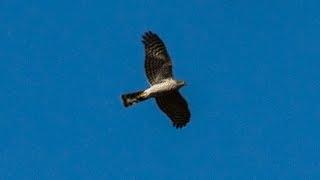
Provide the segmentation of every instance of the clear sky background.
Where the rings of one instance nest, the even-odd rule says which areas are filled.
[[[0,179],[39,179],[43,180],[86,179],[253,179],[293,180],[308,179],[320,180],[320,32],[320,2],[315,0],[261,0],[173,1],[169,0],[145,1],[42,1],[25,1],[1,0],[0,5]],[[125,109],[119,99],[122,93],[138,90],[148,86],[143,69],[144,54],[140,36],[147,30],[155,31],[165,42],[173,60],[175,76],[188,82],[188,86],[181,90],[187,99],[192,113],[191,123],[184,129],[176,130],[168,119],[156,106],[153,100],[139,104],[132,108]]]

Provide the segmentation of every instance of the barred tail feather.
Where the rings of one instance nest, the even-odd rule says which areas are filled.
[[[124,106],[127,107],[139,102],[147,99],[147,98],[142,96],[144,91],[139,91],[135,92],[126,94],[124,94],[121,96]]]

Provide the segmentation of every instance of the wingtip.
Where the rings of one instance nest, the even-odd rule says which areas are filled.
[[[185,127],[187,127],[185,126],[189,123],[188,122],[183,124],[173,123],[173,126],[177,129],[181,129]]]
[[[150,30],[146,30],[148,31],[145,31],[144,35],[153,35],[154,33]]]
[[[143,39],[147,39],[158,35],[150,30],[147,31],[144,31],[146,32],[142,35]]]
[[[153,41],[158,40],[156,41],[162,42],[162,41],[159,36],[155,33],[149,30],[150,31],[146,31],[142,36],[142,40],[141,40],[144,45],[147,45]]]

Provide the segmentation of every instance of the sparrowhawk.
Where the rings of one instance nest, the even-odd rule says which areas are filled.
[[[186,101],[179,92],[179,89],[185,85],[184,81],[174,79],[172,69],[172,62],[166,49],[165,45],[158,35],[148,30],[143,36],[142,41],[144,45],[145,53],[145,61],[144,65],[145,69],[145,73],[150,84],[150,87],[145,90],[139,91],[132,93],[124,94],[121,96],[125,107],[130,106],[138,102],[151,98],[155,98],[157,104],[162,111],[172,120],[173,126],[177,128],[181,128],[185,126],[190,120],[190,112]]]

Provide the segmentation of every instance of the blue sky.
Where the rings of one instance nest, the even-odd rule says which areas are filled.
[[[179,1],[160,0],[154,1],[85,1],[24,1],[2,0],[0,5],[0,179],[192,179],[320,179],[320,80],[319,76],[320,58],[320,22],[319,1],[281,0],[255,1],[251,0]],[[192,114],[191,124],[179,131],[172,127],[167,117],[157,108],[153,100],[139,104],[132,108],[126,109],[121,105],[120,94],[147,87],[143,66],[144,57],[141,36],[148,29],[159,34],[165,42],[173,60],[175,76],[186,81],[189,85],[181,90],[188,101]]]

